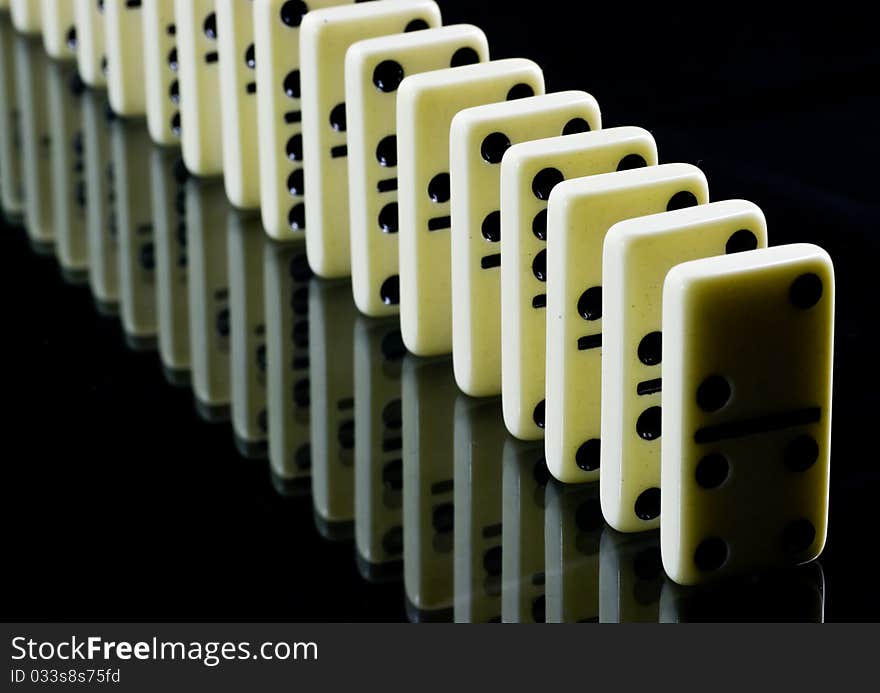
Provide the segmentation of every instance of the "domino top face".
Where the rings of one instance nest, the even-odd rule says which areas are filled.
[[[612,225],[626,219],[708,203],[708,187],[704,174],[697,168],[688,164],[665,164],[657,166],[577,179],[559,184],[550,196],[548,226],[551,230],[547,249],[546,420],[545,450],[549,470],[557,478],[568,483],[594,481],[599,477],[601,408],[602,306],[603,289],[602,266],[603,244]],[[659,412],[652,410],[652,414],[639,424],[640,435],[647,440],[659,437]],[[640,509],[640,514],[648,514],[648,510]],[[649,502],[659,500],[650,495]]]
[[[511,434],[523,440],[538,440],[543,437],[544,425],[546,302],[547,204],[553,187],[565,179],[598,174],[657,163],[657,149],[653,137],[645,130],[635,127],[622,127],[516,144],[504,156],[501,175],[502,255],[512,260],[502,264],[501,279],[502,338],[502,389],[505,422]]]
[[[43,41],[46,51],[50,57],[57,59],[71,59],[75,57],[77,46],[77,31],[74,17],[75,13],[74,0],[41,0],[42,6]]]
[[[176,27],[174,11],[174,0],[145,0],[143,23],[147,121],[151,138],[159,145],[179,145],[181,128],[181,118],[179,109],[180,91],[177,75],[179,62],[176,44]]]
[[[453,119],[459,111],[484,104],[533,96],[544,92],[543,72],[534,62],[523,59],[508,59],[414,75],[405,79],[399,90],[397,109],[400,247],[401,326],[405,343],[411,352],[423,356],[446,354],[452,352],[451,229],[450,200],[451,196],[449,134]]]
[[[664,364],[661,545],[665,570],[678,584],[693,584],[779,564],[808,562],[818,556],[824,545],[827,527],[835,286],[833,264],[825,251],[813,245],[796,244],[700,260],[679,265],[668,273],[663,290]]]
[[[114,112],[121,116],[130,117],[144,115],[146,111],[146,101],[143,45],[142,6],[141,2],[131,3],[122,0],[104,0],[104,33],[107,62],[106,78],[110,103]]]
[[[216,0],[216,9],[219,35],[220,89],[222,108],[223,157],[224,181],[228,199],[238,208],[247,209],[259,207],[259,162],[254,154],[257,149],[256,63],[253,0]]]
[[[309,0],[308,4],[299,0],[254,0],[254,34],[260,38],[255,42],[260,189],[260,204],[264,229],[275,240],[291,240],[304,230],[305,212],[302,161],[302,130],[300,58],[300,26],[307,11],[344,4],[351,0]]]
[[[39,34],[42,30],[42,4],[41,0],[9,0],[10,12],[13,25],[19,33],[28,34]]]
[[[301,26],[300,46],[302,103],[305,204],[306,241],[310,264],[316,273],[325,277],[343,277],[350,275],[351,263],[348,193],[347,130],[347,115],[344,72],[346,52],[350,46],[358,41],[385,35],[431,28],[441,25],[440,11],[434,0],[386,0],[320,10],[306,15]]]
[[[604,244],[602,314],[603,326],[601,444],[600,485],[604,514],[611,527],[624,532],[641,531],[659,526],[659,515],[655,515],[660,489],[660,438],[652,436],[644,427],[660,414],[662,379],[662,289],[666,273],[676,265],[690,260],[767,247],[767,230],[763,212],[751,202],[731,200],[623,221],[609,231]]]
[[[508,148],[514,144],[536,139],[593,131],[601,129],[601,116],[598,104],[591,95],[580,91],[568,91],[476,107],[462,111],[453,118],[450,136],[452,199],[452,280],[453,356],[456,380],[463,391],[477,397],[501,394],[501,321],[500,304],[501,228],[500,195],[501,161]]]
[[[103,4],[99,3],[94,0],[75,0],[75,13],[77,48],[76,52],[79,74],[85,83],[93,87],[103,87],[106,83],[106,78],[104,72],[105,50]]]
[[[489,56],[488,44],[484,33],[475,26],[457,25],[377,38],[356,43],[349,49],[346,59],[346,101],[348,113],[359,114],[348,121],[348,149],[352,287],[355,300],[361,312],[374,317],[397,314],[399,310],[398,217],[397,141],[396,112],[398,88],[406,76],[462,64],[467,61],[485,62]]]
[[[220,97],[219,74],[218,31],[214,0],[175,0],[175,14],[180,90],[185,96],[181,104],[181,143],[184,161],[191,172],[200,176],[214,176],[223,173],[223,147],[221,127],[221,118],[217,117],[217,108]]]

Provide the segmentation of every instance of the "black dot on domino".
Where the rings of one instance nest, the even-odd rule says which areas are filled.
[[[347,450],[353,449],[354,447],[355,426],[353,421],[344,421],[339,426],[337,433],[337,438],[342,449]]]
[[[173,71],[177,71],[179,63],[178,58],[177,48],[175,47],[169,52],[168,59],[169,68]]]
[[[287,181],[288,192],[293,196],[304,196],[304,169],[297,169],[290,174]]]
[[[601,444],[598,439],[591,439],[582,444],[578,449],[575,455],[575,461],[578,468],[586,472],[593,472],[600,468],[600,460]]]
[[[698,205],[698,201],[695,195],[689,191],[681,191],[673,195],[670,199],[667,205],[667,211],[673,211],[693,207]]]
[[[724,540],[718,537],[709,537],[701,542],[696,549],[694,556],[694,562],[698,569],[703,572],[710,572],[718,570],[727,562],[729,551],[727,544]]]
[[[544,457],[543,457],[535,463],[532,470],[532,478],[539,487],[544,487],[549,483],[551,476]]]
[[[382,414],[383,423],[387,427],[397,429],[401,428],[402,422],[402,404],[400,399],[395,399],[387,404],[383,409]]]
[[[746,229],[741,229],[730,236],[726,244],[726,253],[730,254],[748,251],[756,249],[758,244],[757,238],[754,233]]]
[[[452,532],[454,528],[454,507],[452,503],[446,503],[435,508],[432,514],[432,525],[436,533],[444,534]]]
[[[578,313],[584,320],[591,321],[595,321],[601,319],[602,315],[602,287],[592,287],[584,292],[579,299],[577,307]]]
[[[532,232],[539,240],[546,241],[547,239],[547,227],[548,213],[547,209],[543,209],[534,217],[532,225]]]
[[[811,308],[817,304],[821,298],[823,293],[823,284],[820,278],[811,272],[800,276],[792,283],[789,293],[789,300],[794,307],[802,310],[806,310]]]
[[[181,132],[181,118],[180,113],[175,113],[171,120],[170,127],[173,134],[179,136]]]
[[[587,120],[583,118],[574,118],[567,123],[563,128],[562,135],[566,136],[569,135],[589,132],[591,131],[591,127]]]
[[[549,200],[550,195],[555,186],[564,181],[564,175],[558,169],[552,168],[545,168],[538,173],[533,180],[532,185],[533,194],[540,200],[544,201]]]
[[[399,304],[400,299],[399,276],[395,275],[385,280],[380,288],[380,298],[384,304],[390,306]]]
[[[495,546],[490,549],[484,554],[483,561],[483,567],[486,573],[491,576],[500,576],[502,571],[502,546]]]
[[[450,62],[450,67],[459,67],[467,65],[479,63],[480,62],[480,58],[478,54],[473,48],[468,47],[464,47],[459,49],[454,53]]]
[[[495,211],[487,215],[482,224],[481,232],[484,239],[495,244],[501,240],[501,215],[500,211]]]
[[[519,83],[510,89],[507,95],[507,99],[508,101],[531,97],[535,95],[534,89],[530,85],[523,83]]]
[[[302,161],[303,157],[303,140],[302,135],[298,133],[292,136],[288,141],[286,147],[286,153],[288,158],[292,161]]]
[[[283,90],[286,96],[290,98],[300,98],[301,92],[301,87],[300,70],[293,70],[286,75],[283,84]]]
[[[391,135],[382,139],[377,146],[376,157],[380,165],[384,167],[393,167],[397,166],[397,141],[396,136]]]
[[[309,346],[309,323],[306,319],[298,322],[293,326],[292,335],[292,339],[296,347],[305,348]]]
[[[651,366],[661,363],[662,359],[662,333],[658,331],[647,334],[641,341],[638,347],[638,357],[641,362],[646,365]]]
[[[217,30],[216,17],[215,13],[211,13],[205,20],[203,25],[203,29],[205,34],[209,39],[213,40],[217,40]]]
[[[661,434],[661,428],[662,412],[660,407],[655,406],[647,409],[638,417],[636,424],[636,433],[643,439],[649,441],[657,440]]]
[[[801,518],[787,525],[783,533],[783,546],[785,551],[791,554],[801,553],[809,548],[814,542],[816,535],[816,531],[814,525],[807,519]]]
[[[629,154],[620,161],[617,167],[617,172],[628,170],[630,170],[647,167],[647,162],[641,155],[635,154]]]
[[[697,391],[697,404],[704,411],[712,413],[719,410],[726,405],[730,398],[732,393],[731,386],[723,376],[713,375],[707,378],[702,382]]]
[[[695,479],[698,485],[703,488],[709,490],[720,487],[728,478],[730,471],[730,466],[728,461],[721,453],[710,453],[700,460],[695,471]]]
[[[818,461],[819,453],[819,447],[815,439],[808,435],[801,435],[789,442],[784,452],[784,461],[786,468],[790,471],[799,473],[804,472],[811,468]]]
[[[546,258],[547,254],[546,250],[541,250],[535,257],[532,264],[533,275],[542,282],[546,282],[547,278]]]
[[[304,204],[298,204],[291,209],[288,216],[289,227],[294,230],[301,230],[305,229],[305,208]]]
[[[345,103],[340,103],[333,108],[330,114],[329,121],[332,128],[339,132],[345,132],[347,128],[346,109]]]
[[[490,164],[500,164],[505,153],[510,148],[511,143],[508,137],[504,133],[496,132],[487,136],[483,141],[481,147],[481,155],[484,161]]]
[[[307,287],[299,287],[294,292],[291,298],[290,303],[291,307],[295,315],[307,315],[308,309],[309,292]]]
[[[72,50],[76,50],[77,46],[77,33],[75,27],[70,27],[67,33],[66,38],[66,42],[68,47]]]
[[[215,327],[218,333],[222,337],[228,337],[230,330],[230,313],[228,308],[224,308],[218,312],[215,321]]]
[[[390,234],[398,233],[399,227],[399,222],[398,205],[395,201],[385,205],[380,212],[378,219],[379,225],[383,232]]]
[[[406,355],[407,351],[400,330],[395,330],[385,335],[381,342],[380,349],[384,359],[390,361],[396,361],[401,359]]]
[[[175,104],[179,104],[179,85],[178,80],[174,80],[171,84],[169,88],[169,98],[171,102]]]
[[[373,75],[373,83],[381,92],[390,93],[396,91],[405,77],[404,69],[399,63],[393,60],[385,60],[378,65],[374,70]]]
[[[431,200],[436,203],[444,203],[449,201],[450,197],[450,177],[448,173],[442,173],[435,176],[430,182],[428,188],[428,194]]]
[[[309,9],[306,3],[299,0],[289,0],[282,5],[280,12],[280,16],[283,23],[287,26],[293,28],[299,27],[304,16],[308,13]]]
[[[405,33],[417,31],[425,30],[430,28],[428,24],[425,20],[421,19],[415,19],[410,21],[405,28]]]
[[[306,407],[310,406],[310,380],[301,380],[293,385],[293,396],[292,398],[295,404],[300,407]]]
[[[306,254],[299,254],[290,260],[288,270],[290,275],[293,280],[297,282],[304,282],[311,278],[312,274]]]
[[[543,399],[535,408],[533,414],[533,420],[538,427],[542,429],[545,427],[545,402]]]
[[[246,50],[244,60],[247,67],[252,70],[256,68],[255,49],[255,45],[251,43]]]

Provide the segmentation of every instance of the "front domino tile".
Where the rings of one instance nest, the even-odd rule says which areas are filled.
[[[50,124],[55,144],[52,149],[52,187],[55,225],[56,229],[56,253],[64,277],[74,283],[84,283],[87,279],[89,259],[88,250],[84,140],[82,121],[82,99],[85,87],[72,63],[50,62],[48,68],[48,100]]]
[[[403,411],[404,581],[408,618],[412,621],[450,621],[454,613],[454,472],[453,454],[455,400],[458,394],[449,358],[421,359],[408,354],[403,367],[402,396]]]
[[[403,489],[401,371],[406,351],[401,338],[398,321],[393,319],[372,320],[359,315],[355,326],[354,345],[355,419],[358,423],[355,432],[355,533],[359,571],[365,579],[375,582],[401,578],[403,565],[403,530],[402,521]]]
[[[460,112],[452,121],[450,150],[451,164],[452,331],[453,357],[457,384],[465,393],[476,397],[501,395],[501,227],[500,194],[501,162],[506,151],[514,144],[526,141],[598,130],[601,126],[601,116],[596,100],[586,92],[570,91],[477,107]]]
[[[151,137],[156,144],[168,146],[178,145],[180,141],[181,126],[180,103],[180,87],[178,79],[179,59],[177,48],[177,26],[175,22],[174,0],[145,0],[143,24],[145,90],[147,123]]]
[[[264,249],[264,289],[266,304],[266,351],[269,457],[273,484],[285,495],[300,495],[309,493],[311,468],[310,433],[309,328],[309,284],[312,274],[307,261],[304,238],[284,243],[266,242]]]
[[[264,228],[270,237],[277,240],[288,240],[302,235],[302,226],[292,226],[290,220],[304,220],[303,190],[289,183],[302,180],[302,161],[291,158],[289,152],[295,153],[302,150],[299,31],[302,20],[308,11],[343,4],[352,0],[309,0],[308,4],[300,0],[253,0],[256,65],[258,153],[260,176],[260,204]]]
[[[268,425],[266,390],[266,336],[263,268],[263,247],[266,240],[258,214],[228,208],[228,250],[230,298],[232,423],[238,449],[244,457],[256,459],[265,457]]]
[[[662,213],[621,222],[612,227],[605,239],[602,274],[603,280],[601,383],[601,456],[600,473],[603,511],[608,523],[620,532],[642,531],[659,527],[659,516],[655,514],[660,490],[660,442],[655,426],[644,425],[660,417],[662,341],[661,323],[663,282],[668,271],[677,264],[700,258],[767,246],[767,229],[763,214],[755,205],[744,201],[725,201],[677,211]]]
[[[220,82],[220,100],[222,108],[223,158],[224,179],[227,197],[237,209],[254,209],[260,207],[260,168],[256,154],[258,146],[257,113],[256,58],[253,0],[216,0],[218,35]]]
[[[376,317],[399,313],[398,233],[396,108],[398,87],[405,76],[428,71],[488,60],[488,44],[482,30],[468,25],[458,25],[384,37],[358,42],[348,51],[346,59],[346,101],[348,112],[360,114],[347,122],[351,243],[351,267],[353,294],[361,312]]]
[[[139,123],[117,119],[111,123],[111,143],[113,164],[117,230],[119,242],[118,250],[121,318],[127,344],[135,350],[152,350],[156,347],[158,328],[156,294],[155,252],[151,194],[149,176],[145,177],[143,168],[150,155],[150,143],[147,133]]]
[[[599,615],[599,590],[600,540],[605,527],[600,506],[598,484],[566,486],[553,481],[547,485],[545,517],[545,557],[546,623],[597,622]]]
[[[153,146],[151,153],[151,180],[153,217],[155,230],[159,349],[164,375],[171,384],[183,386],[190,383],[190,358],[187,237],[186,216],[186,187],[187,173],[178,149]]]
[[[228,207],[222,183],[218,180],[205,180],[189,177],[186,182],[186,201],[187,256],[189,264],[189,300],[191,363],[191,376],[197,410],[200,416],[210,422],[226,422],[229,417],[230,391],[230,329],[226,215]]]
[[[42,4],[41,12],[43,44],[48,55],[52,58],[58,60],[73,60],[76,56],[78,40],[77,35],[74,0],[41,0]]]
[[[0,200],[4,214],[8,220],[15,222],[21,221],[24,209],[23,165],[21,153],[21,111],[19,103],[15,59],[15,37],[11,24],[3,19],[0,23],[0,168],[3,172],[0,176]]]
[[[146,102],[142,3],[123,0],[104,0],[104,35],[106,55],[106,78],[110,104],[115,113],[123,117],[134,117],[143,116],[146,112]]]
[[[661,541],[664,569],[674,581],[685,586],[814,560],[821,552],[827,536],[835,291],[833,266],[828,253],[814,245],[796,244],[692,261],[677,266],[668,273],[663,290],[664,370],[661,489],[662,493]]]
[[[605,239],[611,227],[624,220],[708,203],[708,187],[704,174],[697,168],[687,164],[665,164],[659,166],[588,177],[559,183],[550,197],[548,220],[549,238],[543,269],[547,276],[546,389],[546,434],[545,445],[548,467],[556,478],[566,483],[580,483],[597,480],[599,476],[600,454],[602,351],[602,256]],[[659,493],[651,492],[639,498],[635,512],[643,520],[656,519],[660,509]],[[652,410],[637,423],[638,434],[645,440],[655,440],[660,434],[659,410]]]
[[[85,162],[89,269],[89,283],[98,311],[106,316],[118,314],[119,290],[118,227],[116,217],[116,205],[115,180],[110,131],[110,121],[113,116],[105,93],[87,89],[83,96],[83,123]]]
[[[544,623],[546,618],[544,523],[545,495],[550,476],[545,464],[542,443],[522,442],[508,436],[504,445],[502,540],[502,622],[507,623]]]
[[[104,20],[103,16],[104,4],[95,0],[74,0],[77,48],[76,53],[77,64],[80,76],[85,83],[94,88],[100,88],[106,86],[105,63],[106,57],[105,48]]]
[[[354,359],[353,346],[354,324],[357,313],[351,298],[348,282],[323,280],[313,277],[309,290],[309,344],[311,416],[312,486],[316,526],[320,534],[327,539],[347,541],[354,535],[354,454],[355,440]]]
[[[658,531],[636,535],[619,533],[609,528],[602,534],[600,545],[599,616],[600,623],[624,623],[657,622],[659,618],[661,593],[667,580],[663,571]]]
[[[503,463],[506,432],[501,415],[500,400],[476,400],[459,393],[454,409],[454,589],[455,593],[454,622],[482,623],[501,622],[502,606],[502,517]]]
[[[189,171],[198,176],[217,176],[223,174],[223,147],[221,117],[218,107],[220,99],[220,86],[217,23],[214,0],[175,0],[175,19],[177,43],[179,91],[183,96],[181,103],[181,142],[183,157]]]
[[[566,179],[599,174],[657,163],[657,150],[653,137],[644,129],[633,127],[622,127],[516,144],[503,156],[501,181],[502,256],[509,258],[501,267],[501,334],[502,392],[505,422],[511,434],[522,440],[539,440],[543,438],[545,418],[546,281],[547,202],[554,186]]]
[[[349,276],[351,271],[347,130],[348,123],[345,86],[345,52],[358,41],[394,34],[437,27],[441,24],[440,11],[434,0],[387,0],[321,10],[306,15],[301,25],[300,50],[302,102],[302,148],[287,151],[290,158],[304,160],[305,219],[290,217],[290,225],[307,228],[306,241],[310,264],[317,275],[333,278]],[[359,113],[351,112],[351,122],[360,117]]]
[[[509,59],[425,73],[406,78],[399,89],[397,112],[398,140],[399,217],[400,311],[403,336],[409,351],[421,356],[447,354],[452,352],[452,314],[450,218],[450,127],[454,117],[461,110],[485,104],[533,96],[544,92],[544,79],[540,68],[533,62],[523,59]]]
[[[9,4],[12,23],[16,30],[20,33],[28,35],[34,35],[39,34],[42,30],[42,0],[9,0]]]

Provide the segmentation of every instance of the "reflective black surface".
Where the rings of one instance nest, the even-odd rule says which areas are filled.
[[[456,389],[449,359],[419,360],[403,353],[395,323],[358,316],[348,284],[310,278],[302,244],[270,243],[254,217],[229,208],[220,182],[186,177],[175,151],[153,147],[142,122],[108,119],[103,94],[79,90],[68,66],[50,62],[39,44],[13,35],[6,17],[0,18],[0,76],[5,94],[1,124],[9,135],[0,163],[5,223],[0,233],[0,274],[4,312],[3,542],[7,569],[6,620],[468,620],[483,621],[876,620],[877,539],[873,519],[880,478],[873,450],[873,287],[877,202],[868,168],[880,148],[871,131],[879,54],[869,33],[846,18],[728,17],[707,27],[694,17],[599,11],[587,23],[570,21],[571,3],[544,2],[541,11],[442,1],[446,23],[469,20],[487,30],[495,57],[525,55],[543,64],[550,90],[581,87],[597,96],[607,125],[639,124],[653,130],[662,160],[695,162],[707,172],[714,200],[740,196],[760,204],[768,218],[772,244],[810,240],[828,249],[837,266],[838,296],[830,534],[821,562],[792,571],[699,590],[678,588],[662,576],[656,534],[624,536],[603,526],[595,487],[566,488],[549,481],[539,447],[516,442],[505,433],[497,400],[470,400]]]

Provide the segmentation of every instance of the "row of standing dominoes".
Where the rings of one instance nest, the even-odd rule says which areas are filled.
[[[505,424],[513,435],[526,440],[544,438],[549,469],[563,482],[602,480],[602,506],[610,525],[627,532],[662,526],[669,573],[685,582],[766,562],[782,553],[798,561],[815,557],[823,546],[827,513],[834,271],[826,254],[810,245],[769,249],[761,210],[742,200],[708,204],[708,186],[700,170],[683,164],[660,164],[652,135],[634,126],[602,130],[598,105],[588,93],[545,94],[541,70],[527,59],[489,61],[486,36],[473,25],[440,27],[440,11],[431,0],[388,0],[355,6],[275,0],[123,3],[110,0],[104,6],[104,52],[94,5],[41,13],[44,44],[53,57],[78,56],[82,78],[97,86],[106,67],[111,106],[122,116],[147,112],[153,138],[166,145],[180,136],[185,163],[196,175],[224,175],[227,195],[236,206],[261,208],[264,229],[274,238],[289,239],[304,231],[309,262],[321,277],[351,276],[355,303],[369,316],[399,313],[404,343],[417,356],[452,353],[457,384],[471,396],[502,395]],[[755,514],[780,527],[772,538],[729,510],[756,487],[766,490]],[[22,31],[40,27],[40,3],[13,2],[13,19]],[[749,339],[746,324],[762,325],[762,340]],[[705,324],[713,313],[725,319]]]

